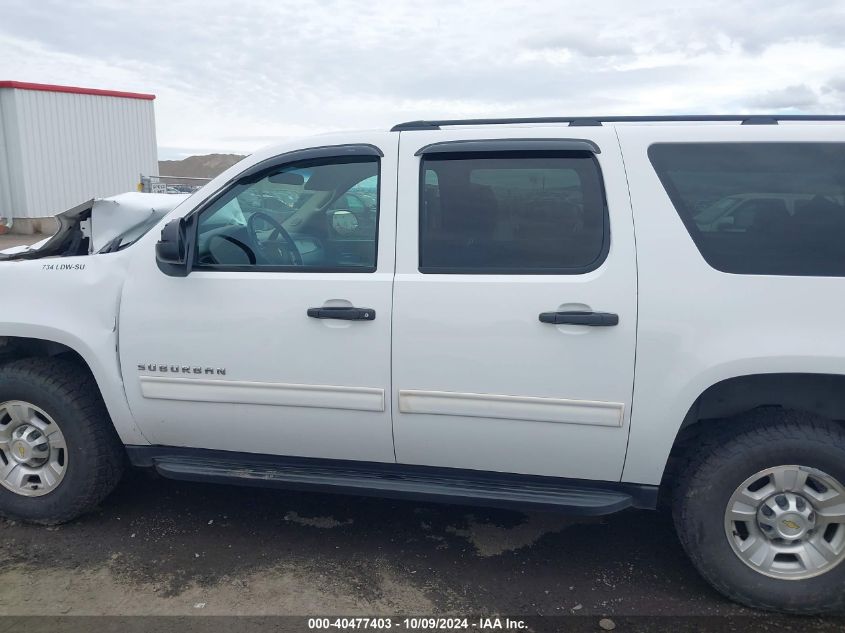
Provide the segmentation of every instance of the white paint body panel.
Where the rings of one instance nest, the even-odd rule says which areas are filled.
[[[845,278],[799,277],[727,274],[711,268],[699,253],[647,158],[647,147],[655,142],[782,141],[845,142],[845,125],[783,124],[777,125],[727,125],[617,126],[627,170],[635,216],[639,286],[639,318],[634,406],[631,439],[623,477],[624,481],[658,485],[681,422],[699,395],[710,386],[731,377],[779,372],[845,374],[845,341],[842,317],[845,306]]]
[[[166,211],[171,211],[189,197],[189,194],[163,194],[128,192],[112,197],[94,200],[91,218],[91,236],[90,251],[95,252],[107,245],[110,241],[134,227],[141,225]]]
[[[390,409],[384,406],[385,393],[390,393],[391,294],[393,285],[396,182],[398,134],[374,133],[368,135],[323,137],[314,142],[320,146],[364,141],[379,147],[384,154],[381,161],[378,270],[374,273],[299,273],[196,271],[183,278],[165,276],[156,266],[152,249],[158,235],[147,235],[135,250],[121,306],[121,359],[124,366],[127,397],[136,420],[151,442],[158,444],[297,456],[394,462]],[[173,382],[160,381],[137,366],[152,363],[226,368],[224,380],[216,389],[200,376]],[[306,309],[339,301],[376,310],[375,321],[336,321],[307,318]],[[289,146],[249,157],[208,185],[172,216],[187,214],[235,174],[264,159],[299,147]]]
[[[134,232],[139,235],[148,223],[164,216],[189,197],[189,194],[163,194],[128,192],[107,198],[91,200],[79,206],[86,210],[90,210],[89,226],[90,230],[88,252],[90,254],[97,252],[118,236],[123,236],[125,242],[134,241],[135,236],[126,234]],[[48,244],[53,236],[32,244],[14,247],[0,251],[1,255],[9,255],[35,252]],[[79,226],[80,222],[78,214],[72,209],[59,214],[60,218],[66,218],[69,226]],[[66,229],[59,228],[59,232]]]
[[[0,263],[0,286],[6,299],[0,305],[0,335],[41,339],[66,345],[77,352],[91,368],[121,440],[127,444],[148,444],[128,408],[117,350],[119,344],[118,315],[120,302],[130,263],[135,251],[130,249],[103,255],[6,261]],[[171,210],[186,197],[130,193],[94,202],[94,210],[100,204],[101,234],[115,236],[122,230],[135,226],[151,214]],[[34,250],[48,242],[49,238],[33,245],[2,251],[7,254]],[[155,267],[155,262],[150,250],[158,232],[153,231],[153,237],[147,236],[147,259]]]
[[[394,298],[393,379],[395,390],[487,394],[488,401],[452,397],[429,402],[428,408],[402,408],[398,392],[394,394],[394,432],[397,460],[402,463],[617,481],[621,474],[627,440],[633,379],[636,326],[636,270],[631,209],[617,138],[612,128],[522,127],[487,126],[483,128],[403,133],[400,150],[397,268]],[[612,235],[609,255],[601,266],[590,273],[570,275],[421,274],[418,270],[418,222],[420,159],[415,152],[428,144],[449,140],[497,138],[576,138],[593,140],[601,149],[598,159],[605,183]],[[616,327],[559,326],[539,323],[538,313],[562,309],[582,309],[617,313],[621,321]],[[561,400],[592,401],[624,408],[612,424],[592,407],[561,405]],[[524,410],[534,398],[558,400],[555,422],[533,420],[532,416],[546,417],[557,407],[546,405],[544,414]],[[500,400],[500,395],[527,399],[522,401]]]
[[[135,190],[141,174],[158,174],[154,109],[153,100],[47,91],[0,87],[0,217],[39,218],[53,216],[94,197],[104,197]]]
[[[0,250],[0,254],[5,255],[14,255],[37,250],[46,244],[50,239],[49,237],[29,245],[26,244]]]
[[[117,316],[122,288],[128,272],[130,254],[128,250],[104,255],[0,262],[0,287],[7,298],[0,309],[0,336],[13,336],[41,339],[66,345],[80,354],[92,371],[121,440],[128,444],[147,444],[146,440],[130,413],[123,388],[122,375],[117,352],[118,343]]]
[[[763,126],[673,124],[562,128],[554,126],[461,128],[401,134],[381,132],[326,136],[259,151],[207,184],[129,249],[108,255],[0,262],[0,284],[7,299],[0,310],[0,335],[38,338],[62,343],[77,351],[91,368],[122,441],[128,444],[150,443],[267,453],[418,464],[658,484],[677,431],[695,399],[710,386],[733,376],[781,372],[845,374],[845,337],[841,337],[845,279],[724,274],[711,268],[699,254],[647,159],[647,147],[656,142],[705,141],[845,141],[845,126],[823,124]],[[442,140],[497,138],[584,138],[596,141],[607,192],[612,236],[608,259],[594,272],[569,276],[421,275],[417,270],[419,146]],[[189,214],[238,173],[267,158],[298,148],[368,142],[383,149],[378,270],[373,274],[216,272],[195,271],[185,278],[167,277],[156,267],[154,247],[165,221]],[[537,314],[574,304],[620,315],[617,327],[593,328],[540,324]],[[305,309],[338,299],[377,310],[376,321],[339,323],[306,318]],[[226,376],[167,376],[137,369],[148,362],[226,368]]]

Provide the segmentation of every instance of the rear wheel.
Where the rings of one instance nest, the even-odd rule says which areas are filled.
[[[772,410],[757,412],[742,424],[743,430],[711,439],[690,463],[675,500],[674,517],[680,540],[699,572],[721,593],[748,606],[794,613],[822,613],[845,609],[845,503],[845,431],[837,424],[809,419],[797,413]]]
[[[826,573],[845,559],[845,488],[835,477],[814,468],[798,465],[785,465],[766,469],[752,475],[738,487],[732,496],[725,511],[725,531],[736,555],[752,569],[772,578],[801,580]]]
[[[9,518],[45,524],[54,524],[70,520],[95,507],[116,485],[122,473],[124,462],[124,452],[92,377],[81,364],[63,359],[32,358],[13,362],[0,366],[0,514]]]

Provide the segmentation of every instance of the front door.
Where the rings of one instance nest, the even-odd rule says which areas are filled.
[[[269,160],[267,169],[251,170],[193,213],[194,267],[185,278],[167,276],[156,268],[152,250],[137,253],[132,263],[121,308],[120,348],[127,395],[132,412],[146,438],[156,444],[295,456],[394,462],[389,402],[391,306],[394,259],[397,135],[385,133],[373,145],[326,147]]]
[[[397,271],[394,294],[393,383],[394,432],[397,461],[403,463],[600,480],[619,480],[623,465],[631,411],[636,325],[636,270],[632,215],[618,142],[611,128],[530,127],[514,128],[488,126],[474,129],[401,132],[398,210]]]

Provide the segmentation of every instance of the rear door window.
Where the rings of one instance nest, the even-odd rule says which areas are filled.
[[[703,257],[712,267],[724,272],[744,274],[819,276],[845,276],[845,143],[660,143],[649,147],[649,157],[674,206]]]
[[[424,273],[465,274],[493,273],[502,274],[576,274],[599,267],[607,252],[609,234],[604,192],[598,163],[589,152],[480,152],[476,153],[438,154],[423,159],[422,167],[419,270]]]

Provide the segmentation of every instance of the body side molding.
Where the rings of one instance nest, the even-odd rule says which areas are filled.
[[[143,398],[155,399],[240,404],[303,407],[381,412],[385,411],[384,390],[377,388],[242,381],[198,379],[177,377],[143,375],[139,377]]]
[[[622,427],[625,405],[621,403],[505,395],[411,390],[399,390],[399,409],[400,413],[461,416],[572,424],[581,424],[614,427]]]

